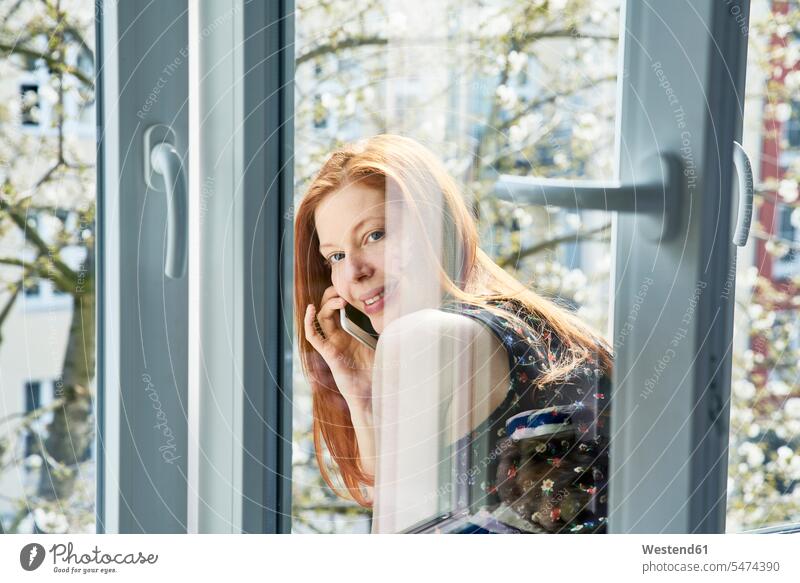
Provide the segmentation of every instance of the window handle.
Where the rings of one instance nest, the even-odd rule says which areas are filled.
[[[495,186],[495,194],[500,198],[521,204],[556,206],[578,210],[599,210],[636,213],[641,221],[642,233],[649,239],[655,241],[667,241],[677,232],[681,215],[681,203],[685,183],[682,163],[677,155],[669,153],[652,156],[636,168],[641,168],[641,178],[635,182],[625,183],[610,181],[600,181],[540,178],[523,176],[501,175]]]
[[[145,133],[145,175],[147,184],[152,189],[166,192],[167,210],[167,230],[166,255],[164,272],[169,278],[180,279],[185,274],[187,259],[188,214],[187,209],[187,185],[181,157],[173,145],[174,133],[169,126],[159,125],[149,127]],[[161,176],[161,181],[157,180],[155,176]]]
[[[738,210],[736,227],[733,239],[734,244],[741,247],[745,246],[747,242],[751,225],[753,207],[754,187],[754,182],[751,162],[746,152],[740,143],[734,141],[734,165],[738,180]]]

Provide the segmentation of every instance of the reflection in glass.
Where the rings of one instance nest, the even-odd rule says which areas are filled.
[[[338,467],[348,496],[374,509],[372,532],[397,532],[425,524],[452,532],[606,532],[611,353],[607,345],[574,314],[530,290],[501,269],[479,248],[477,225],[458,186],[432,152],[412,139],[385,133],[333,152],[303,197],[295,218],[295,312],[301,361],[312,388],[316,454],[324,470],[323,443]],[[379,339],[374,351],[339,326],[339,310],[348,305],[366,314]]]
[[[614,155],[619,1],[591,2],[568,0],[559,3],[461,0],[431,3],[370,0],[319,3],[314,0],[298,3],[296,15],[295,208],[299,207],[311,183],[332,152],[364,137],[384,133],[404,135],[423,143],[441,160],[477,222],[480,248],[506,272],[542,296],[555,298],[595,330],[608,329],[609,213],[575,211],[516,205],[493,197],[494,184],[500,173],[608,179],[614,177]],[[315,459],[311,388],[302,372],[300,348],[295,350],[293,494],[293,531],[298,532],[369,532],[371,508],[337,497],[326,483]],[[429,274],[417,297],[404,298],[425,306],[438,305]],[[323,458],[336,485],[344,488],[331,454],[323,447]]]

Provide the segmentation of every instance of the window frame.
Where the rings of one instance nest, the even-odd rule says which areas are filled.
[[[676,321],[685,321],[693,298],[656,286],[645,298],[637,328],[617,356],[617,372],[614,388],[623,398],[616,401],[611,420],[626,437],[612,441],[611,532],[725,533],[734,288],[736,251],[732,239],[736,207],[733,203],[733,141],[741,141],[744,98],[749,0],[722,3],[710,1],[685,6],[683,10],[628,1],[626,6],[625,71],[622,106],[620,134],[627,147],[620,151],[621,179],[633,177],[636,167],[630,153],[651,146],[642,129],[651,125],[661,148],[681,151],[683,132],[690,128],[700,145],[694,152],[702,188],[694,190],[700,204],[694,205],[690,196],[682,199],[692,206],[692,220],[682,220],[680,235],[664,245],[636,245],[636,257],[626,266],[626,249],[633,249],[636,216],[618,215],[616,225],[615,330],[623,324],[637,288],[636,282],[654,264],[657,275],[678,274],[672,283],[683,292],[702,287],[691,316],[687,337],[675,349],[677,361],[687,365],[667,367],[658,383],[675,391],[671,397],[637,402],[630,396],[645,384],[671,345]],[[636,44],[662,65],[680,96],[688,120],[682,129],[664,106],[664,93],[657,78],[642,60],[632,67]],[[641,447],[642,436],[649,451],[666,452],[656,472],[650,472],[653,457]],[[634,99],[641,99],[645,115],[634,116]],[[677,16],[691,11],[695,18],[686,23]],[[705,76],[692,80],[687,63],[692,63],[692,74]]]
[[[293,78],[293,1],[261,3],[238,0],[230,4],[231,18],[216,20],[222,3],[207,0],[143,6],[106,0],[97,4],[98,165],[98,465],[97,532],[289,532],[291,512],[291,438],[291,370],[291,260],[280,249],[291,249],[292,145],[293,86],[285,81]],[[165,195],[146,190],[143,174],[143,131],[152,123],[170,124],[176,135],[175,147],[189,171],[189,273],[181,280],[164,277]],[[234,141],[226,166],[208,168],[221,185],[235,184],[236,202],[218,193],[210,203],[234,208],[231,236],[234,266],[226,266],[226,304],[236,316],[225,323],[212,317],[221,289],[200,286],[199,270],[208,269],[204,276],[224,273],[208,249],[208,244],[222,241],[222,229],[210,230],[202,248],[197,239],[202,184],[196,163],[213,154],[215,145]],[[155,385],[160,405],[167,414],[181,460],[167,467],[158,454],[159,436],[153,429],[152,401],[143,397],[143,383]],[[190,94],[190,81],[201,74],[211,81],[231,72],[239,74],[240,86],[221,95],[224,102],[216,110],[208,104],[211,83],[200,84],[201,94]],[[205,353],[216,374],[206,377],[200,351],[225,345],[222,353]],[[165,54],[183,57],[162,83]],[[188,122],[204,108],[212,115],[205,126]],[[234,63],[235,69],[213,72],[214,61]],[[230,127],[244,129],[231,137]],[[213,384],[223,378],[234,383]],[[157,98],[148,100],[158,85]]]
[[[137,116],[163,70],[162,55],[175,54],[186,44],[186,2],[166,3],[143,12],[139,3],[106,1],[96,3],[97,51],[96,70],[98,103],[97,216],[98,223],[97,266],[97,413],[98,423],[96,523],[97,533],[185,533],[186,517],[186,426],[184,410],[187,393],[186,347],[187,317],[185,311],[187,288],[185,280],[165,281],[163,256],[165,194],[147,191],[143,170],[144,158],[142,134],[147,124],[171,120],[179,135],[186,137],[187,116],[178,109],[186,95],[186,77],[177,71],[159,90],[158,98],[141,118]],[[160,410],[164,411],[180,459],[167,465],[158,448],[165,444],[153,426],[159,423],[149,394],[155,394]],[[144,378],[153,385],[153,391],[145,391]],[[177,149],[185,153],[186,143],[177,143]]]
[[[153,218],[164,196],[157,193],[149,211],[135,194],[144,190],[140,167],[142,119],[135,119],[137,108],[147,97],[158,69],[118,55],[173,54],[193,42],[189,34],[207,31],[221,11],[211,0],[158,4],[158,18],[126,3],[98,2],[98,175],[98,429],[98,532],[291,532],[292,253],[294,2],[255,3],[235,0],[236,16],[214,28],[223,40],[205,43],[199,54],[189,54],[190,71],[170,79],[146,119],[171,123],[181,131],[180,154],[189,158],[190,191],[197,202],[201,187],[199,162],[218,152],[219,138],[236,141],[227,169],[201,169],[219,173],[219,184],[234,184],[234,230],[191,245],[188,280],[163,282],[162,230],[145,220],[147,233],[160,243],[140,250],[136,230],[120,217]],[[615,330],[623,325],[644,277],[675,275],[671,286],[652,287],[644,300],[637,325],[615,357],[610,532],[725,532],[733,297],[726,292],[735,255],[732,245],[732,142],[741,138],[747,35],[739,26],[748,19],[749,0],[687,2],[683,8],[625,0],[618,86],[617,148],[620,181],[641,179],[638,154],[652,148],[680,150],[680,132],[665,107],[664,91],[642,54],[656,55],[677,88],[696,140],[703,196],[694,204],[691,222],[684,214],[677,236],[666,242],[644,242],[637,216],[618,214],[612,222],[612,245],[615,255],[613,309]],[[141,399],[142,334],[136,316],[171,314],[169,323],[159,321],[147,344],[151,362],[186,454],[179,472],[165,472],[160,458],[141,454],[157,447],[149,404]],[[668,398],[638,399],[639,391],[664,353],[687,306],[684,291],[693,289],[703,281],[688,332],[675,352],[688,366],[666,368],[658,383],[675,391]],[[190,75],[222,74],[202,67],[218,58],[232,62],[241,76],[240,89],[219,95],[226,103],[215,112],[201,92],[193,106]],[[203,290],[197,269],[230,276],[227,303],[235,317],[213,328],[214,291]],[[135,283],[128,265],[137,265],[165,287],[137,292],[141,315],[126,292]],[[228,130],[199,127],[199,135],[189,135],[192,106],[212,115],[209,126],[226,121]],[[216,379],[236,378],[232,395],[200,373],[201,357],[218,366]],[[209,258],[212,240],[228,246],[235,265],[222,266]],[[231,453],[241,456],[215,477],[215,465]],[[233,423],[217,433],[202,434],[220,419]],[[695,77],[680,73],[691,53]],[[227,209],[231,202],[218,194],[210,203]],[[181,34],[161,34],[176,22],[181,22]],[[648,451],[670,451],[656,464]],[[215,411],[215,399],[225,398],[225,411]],[[677,42],[686,52],[667,50]]]
[[[741,141],[749,1],[683,3],[682,7],[625,0],[622,5],[616,139],[617,181],[593,187],[575,180],[568,196],[544,190],[547,180],[513,179],[520,192],[537,191],[550,200],[582,200],[581,204],[615,213],[612,218],[613,290],[611,302],[613,317],[608,337],[616,339],[615,330],[627,330],[624,340],[615,344],[615,367],[612,384],[612,432],[610,459],[609,533],[725,533],[733,300],[736,252],[731,240],[736,209],[733,203],[733,140]],[[649,236],[660,225],[644,212],[645,198],[655,194],[661,207],[660,221],[676,218],[677,232],[660,239]],[[685,178],[673,183],[650,161],[666,154],[681,156]],[[632,185],[635,194],[633,204],[618,194]],[[658,193],[645,190],[653,181],[665,183]],[[634,325],[630,326],[631,307],[638,304]],[[685,175],[690,160],[696,172]],[[657,387],[646,394],[640,387]]]
[[[193,107],[190,99],[191,128],[198,128],[190,143],[196,157],[190,159],[190,199],[202,200],[203,210],[194,207],[195,243],[189,247],[198,251],[190,261],[190,269],[199,279],[190,279],[191,300],[196,334],[190,332],[190,371],[194,409],[190,410],[190,442],[200,444],[190,466],[190,480],[197,480],[190,501],[190,532],[288,533],[291,529],[292,317],[293,87],[294,61],[293,42],[294,1],[261,3],[236,0],[228,5],[210,0],[201,0],[189,7],[192,44],[197,56],[190,80],[190,94],[199,96]],[[225,282],[221,285],[204,286],[202,281]],[[215,193],[202,191],[210,183]]]

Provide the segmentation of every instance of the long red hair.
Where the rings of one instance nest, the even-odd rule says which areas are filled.
[[[436,156],[423,145],[409,138],[388,134],[381,134],[333,152],[310,185],[296,211],[295,221],[294,314],[301,364],[312,389],[313,437],[316,457],[323,479],[340,497],[353,499],[362,506],[372,507],[362,488],[374,485],[374,476],[368,475],[360,465],[357,440],[346,401],[339,391],[327,364],[306,338],[303,320],[306,306],[311,303],[319,307],[325,289],[331,285],[330,272],[318,250],[319,243],[314,220],[315,209],[326,196],[353,182],[381,190],[389,197],[397,197],[421,227],[419,233],[441,233],[441,241],[424,241],[431,253],[441,248],[441,256],[436,261],[443,297],[482,307],[514,320],[521,326],[528,325],[520,316],[488,304],[492,300],[513,299],[562,340],[565,349],[554,362],[544,364],[546,371],[535,383],[546,384],[567,378],[573,369],[588,361],[596,362],[609,374],[612,366],[610,347],[571,312],[532,291],[500,267],[480,249],[477,225],[456,183]],[[341,492],[334,484],[324,460],[323,442],[336,465],[347,493]],[[437,220],[439,229],[425,228]]]

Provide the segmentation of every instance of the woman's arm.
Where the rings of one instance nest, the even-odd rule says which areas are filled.
[[[450,470],[442,465],[453,462],[443,457],[442,447],[468,434],[491,414],[505,397],[509,384],[509,368],[508,353],[497,337],[482,323],[463,315],[430,309],[410,313],[390,323],[381,334],[376,353],[372,392],[375,434],[376,476],[376,498],[373,510],[373,532],[397,532],[420,520],[430,518],[438,509],[439,499],[447,493],[441,490],[454,485],[441,482],[440,476]]]

